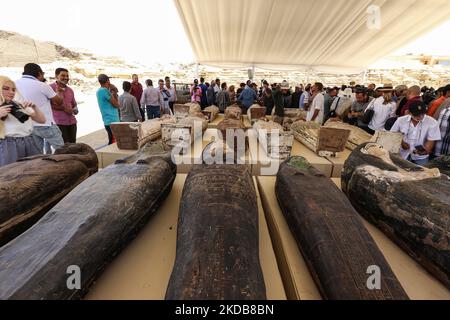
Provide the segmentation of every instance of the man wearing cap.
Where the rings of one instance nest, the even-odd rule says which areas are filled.
[[[413,101],[410,105],[407,115],[398,118],[390,131],[403,133],[403,140],[401,146],[400,153],[403,158],[422,166],[428,163],[429,157],[434,148],[436,141],[441,140],[441,134],[439,130],[438,122],[430,116],[426,115],[427,109],[425,105],[422,101]]]
[[[104,124],[106,130],[108,135],[108,143],[110,146],[113,142],[113,135],[110,126],[111,123],[116,122],[120,122],[119,114],[118,110],[120,107],[119,100],[118,102],[117,88],[110,83],[110,79],[106,74],[101,74],[97,77],[101,87],[98,89],[96,94],[98,103]]]
[[[46,123],[41,123],[33,122],[33,135],[36,136],[36,141],[44,152],[50,155],[51,151],[50,147],[44,149],[44,141],[56,150],[64,145],[62,134],[54,119],[51,104],[59,107],[63,105],[64,100],[62,95],[64,91],[63,88],[59,88],[56,93],[50,86],[42,81],[44,78],[44,73],[39,65],[34,63],[27,63],[24,67],[23,77],[15,82],[17,89],[22,95],[25,100],[32,102],[44,113],[46,119]]]

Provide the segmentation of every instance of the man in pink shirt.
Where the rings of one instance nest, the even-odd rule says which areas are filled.
[[[52,111],[54,119],[61,131],[64,143],[76,143],[77,121],[74,115],[78,114],[77,103],[74,96],[74,91],[67,85],[69,81],[69,73],[67,69],[61,68],[56,68],[55,74],[56,82],[50,85],[55,92],[63,99],[63,103],[60,107],[52,103]]]

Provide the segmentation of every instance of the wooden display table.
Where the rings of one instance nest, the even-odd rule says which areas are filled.
[[[116,300],[121,299],[128,300],[132,299],[145,300],[159,300],[164,299],[167,287],[175,260],[178,212],[182,191],[187,175],[178,174],[171,193],[148,223],[141,231],[135,240],[128,245],[125,249],[108,267],[92,288],[86,299],[93,300]],[[274,300],[285,300],[286,296],[277,264],[261,202],[258,196],[259,218],[259,238],[260,260],[266,287],[267,298]]]

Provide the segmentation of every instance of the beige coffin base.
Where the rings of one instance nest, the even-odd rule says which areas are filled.
[[[173,187],[172,191],[161,207],[139,234],[109,266],[91,289],[86,299],[91,300],[129,300],[133,299],[140,300],[160,300],[164,299],[175,259],[178,212],[183,186],[187,176],[182,174],[178,174]],[[259,218],[259,237],[260,259],[266,287],[267,298],[273,300],[285,300],[286,296],[270,238],[261,202],[258,196]]]
[[[275,185],[276,177],[257,177],[258,185],[274,247],[277,257],[281,274],[288,299],[312,300],[321,299],[319,292],[313,281],[310,273],[285,220],[278,203],[275,193]],[[426,271],[403,251],[390,240],[379,230],[363,219],[366,227],[380,249],[403,287],[410,298],[416,300],[445,300],[450,299],[450,291],[443,285]],[[333,178],[333,181],[339,188],[341,179]]]

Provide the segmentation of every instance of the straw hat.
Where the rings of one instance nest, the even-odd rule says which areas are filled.
[[[290,86],[289,88],[289,84],[285,79],[280,85],[281,89],[289,90]]]
[[[383,87],[379,87],[375,90],[377,91],[386,92],[392,92],[394,89],[392,84],[384,84]]]

